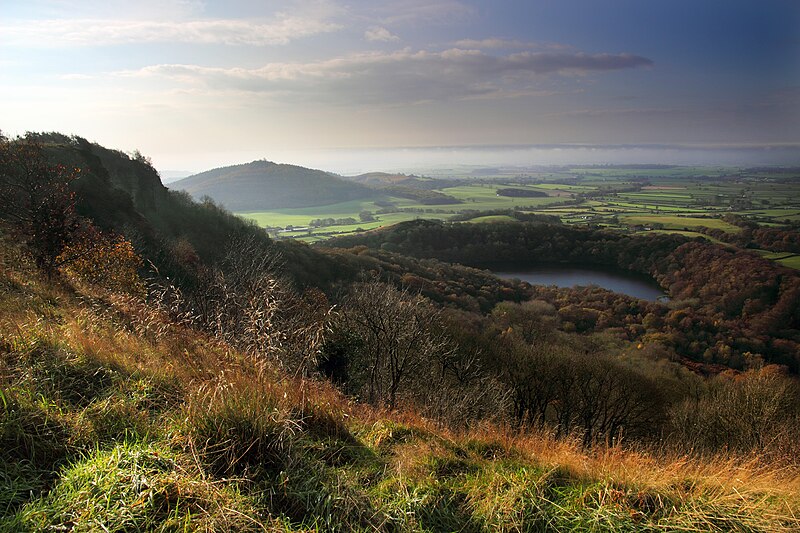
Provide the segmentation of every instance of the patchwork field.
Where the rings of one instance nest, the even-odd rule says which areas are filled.
[[[800,220],[800,170],[796,175],[785,169],[772,170],[713,167],[616,168],[612,167],[555,167],[529,171],[494,169],[484,172],[479,169],[444,171],[439,169],[428,174],[438,179],[440,187],[434,191],[448,197],[451,203],[431,204],[389,194],[371,200],[346,202],[317,207],[237,213],[263,227],[276,238],[293,238],[311,242],[420,218],[447,220],[454,217],[476,223],[515,221],[519,213],[557,216],[565,223],[597,226],[636,233],[667,232],[720,241],[707,233],[721,230],[734,236],[742,231],[740,220],[747,220],[763,227],[796,230]],[[510,188],[546,193],[542,197],[511,197],[498,195],[498,189]],[[792,253],[781,252],[772,259],[792,268],[800,268],[800,258]],[[325,226],[311,225],[317,219],[329,219]]]
[[[650,216],[625,216],[619,217],[620,222],[629,226],[634,226],[639,225],[651,227],[657,225],[662,227],[657,229],[668,229],[688,231],[694,229],[704,227],[714,229],[720,229],[727,232],[737,233],[742,229],[718,218],[702,218],[681,216],[659,215],[652,215]]]

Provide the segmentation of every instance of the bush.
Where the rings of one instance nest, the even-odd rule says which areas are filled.
[[[723,374],[712,381],[706,391],[697,397],[688,399],[674,408],[671,414],[671,438],[677,447],[702,452],[713,452],[728,450],[743,453],[757,453],[766,459],[798,461],[800,453],[800,390],[796,382],[782,373],[779,367],[768,366],[760,370],[751,370],[741,374]]]

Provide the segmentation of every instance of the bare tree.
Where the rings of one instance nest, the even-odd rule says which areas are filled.
[[[298,293],[280,272],[282,260],[275,248],[251,236],[233,237],[229,244],[224,259],[216,266],[198,271],[198,281],[194,286],[182,291],[175,289],[159,291],[165,304],[171,313],[180,317],[190,316],[192,323],[247,353],[277,362],[292,373],[307,374],[317,369],[317,357],[323,341],[331,308],[324,294],[314,290]]]
[[[360,384],[368,403],[385,405],[391,409],[396,408],[399,392],[410,389],[414,380],[428,373],[438,355],[449,349],[447,340],[443,333],[437,333],[430,327],[438,320],[439,312],[424,298],[376,281],[355,284],[344,303],[344,318],[347,325],[360,339],[360,353],[356,354],[352,365],[351,382]]]

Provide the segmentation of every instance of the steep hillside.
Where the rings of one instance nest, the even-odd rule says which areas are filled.
[[[266,249],[273,244],[262,230],[222,209],[211,202],[195,203],[186,192],[172,191],[163,186],[157,172],[146,158],[137,153],[132,156],[116,150],[112,150],[78,137],[70,137],[56,133],[29,134],[26,139],[37,144],[50,162],[79,170],[78,177],[70,186],[76,194],[77,213],[91,220],[99,229],[123,235],[134,244],[138,253],[148,258],[164,276],[186,281],[189,285],[197,275],[196,268],[198,264],[213,264],[222,260],[229,243],[237,238],[250,238]]]
[[[697,459],[661,452],[631,452],[599,446],[587,451],[571,439],[554,440],[547,432],[519,432],[488,425],[469,431],[448,431],[407,409],[385,412],[352,402],[323,381],[293,377],[214,338],[171,320],[165,312],[131,296],[62,281],[55,283],[45,280],[0,233],[0,398],[0,531],[427,531],[554,531],[577,530],[652,531],[796,531],[800,524],[800,478],[782,466],[766,466],[722,456]]]
[[[197,199],[208,196],[232,211],[254,211],[281,208],[308,207],[373,197],[377,194],[372,190],[355,183],[351,183],[329,173],[297,166],[260,160],[249,163],[219,168],[194,175],[172,183],[170,187],[176,190],[185,190]]]

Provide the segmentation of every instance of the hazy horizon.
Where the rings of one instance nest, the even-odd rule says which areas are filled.
[[[370,172],[394,172],[411,173],[437,170],[446,174],[448,169],[463,171],[471,167],[478,168],[494,167],[528,169],[539,166],[660,164],[683,166],[716,166],[743,167],[766,166],[800,166],[800,149],[797,145],[746,147],[739,146],[721,147],[707,147],[627,145],[621,146],[593,145],[564,145],[556,146],[534,145],[529,146],[433,147],[412,147],[388,149],[332,150],[296,153],[286,152],[280,153],[258,152],[235,154],[239,159],[230,159],[231,153],[216,160],[210,153],[206,166],[180,169],[159,168],[165,181],[176,181],[175,172],[187,176],[216,168],[263,159],[278,163],[295,165],[327,171],[347,176]]]

